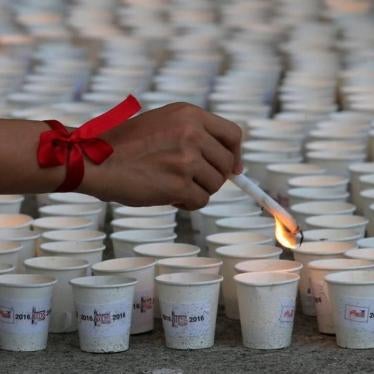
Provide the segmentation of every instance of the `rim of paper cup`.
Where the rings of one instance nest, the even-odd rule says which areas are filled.
[[[277,164],[269,164],[266,168],[268,171],[281,174],[302,175],[322,175],[326,171],[318,165],[310,163],[281,163]],[[296,171],[295,166],[298,166]],[[294,170],[289,170],[292,169]]]
[[[4,205],[18,203],[24,201],[25,197],[22,195],[13,194],[9,194],[7,195],[0,195],[0,205]]]
[[[94,241],[103,240],[106,238],[106,234],[103,232],[96,230],[88,230],[82,229],[84,230],[55,230],[47,231],[41,234],[41,237],[48,240],[59,242],[89,242]],[[67,233],[70,234],[74,234],[74,233],[78,234],[89,233],[97,234],[97,236],[95,236],[77,239],[69,238],[62,239],[63,235]],[[54,238],[54,235],[59,235],[57,234],[61,234],[61,238]],[[1,231],[0,233],[0,238],[1,236]]]
[[[0,255],[3,254],[5,254],[17,252],[21,251],[23,247],[17,243],[12,241],[0,241]]]
[[[370,248],[374,248],[374,237],[365,237],[367,238],[362,238],[358,240],[357,239],[357,244],[359,249]],[[365,245],[366,242],[371,242],[373,243],[369,245]]]
[[[361,259],[365,260],[374,261],[374,247],[366,247],[362,248],[356,248],[346,251],[344,255],[348,258],[353,259]]]
[[[178,209],[171,206],[167,206],[147,207],[134,207],[122,206],[115,209],[115,213],[119,215],[120,216],[132,216],[137,217],[158,216],[169,215],[177,213]],[[160,211],[156,211],[158,210],[154,209],[155,211],[150,210],[153,208],[157,208],[162,210]],[[141,212],[144,211],[144,213]]]
[[[301,262],[284,259],[261,259],[253,260],[248,260],[242,261],[233,266],[237,273],[257,272],[262,270],[254,270],[249,270],[245,268],[247,264],[256,266],[261,264],[259,263],[264,263],[266,268],[266,264],[274,264],[274,267],[276,267],[276,264],[285,264],[285,265],[289,264],[291,266],[288,268],[284,268],[265,270],[264,268],[263,272],[267,271],[286,272],[295,272],[299,271],[303,268],[303,264]]]
[[[300,153],[301,151],[301,147],[292,143],[292,142],[287,143],[286,141],[258,140],[250,140],[242,143],[242,149],[246,150],[247,151],[251,151],[250,145],[255,144],[255,143],[259,145],[259,147],[252,148],[253,150],[258,149],[262,149],[264,144],[269,145],[273,150],[276,149],[278,154],[279,153]],[[284,148],[279,148],[279,146],[284,146]],[[268,152],[264,152],[262,153],[266,153]]]
[[[279,272],[273,271],[275,272],[250,272],[238,274],[233,277],[236,282],[242,284],[246,286],[263,287],[282,285],[288,284],[296,282],[300,280],[300,276],[298,274],[290,272]],[[278,280],[274,280],[266,281],[266,276],[267,277],[272,277],[280,279]],[[265,278],[263,281],[256,279],[256,277]]]
[[[366,154],[357,152],[351,153],[343,153],[331,151],[314,151],[310,152],[307,152],[306,157],[310,159],[328,160],[337,161],[342,161],[347,160],[347,161],[364,159],[366,158]]]
[[[52,215],[65,216],[72,216],[77,217],[81,216],[98,214],[102,211],[102,207],[94,208],[89,206],[89,204],[52,204],[54,205],[49,205],[39,208],[39,212],[42,214]]]
[[[26,228],[27,232],[21,229],[3,229],[1,230],[0,231],[0,240],[11,241],[16,242],[20,241],[35,240],[39,238],[40,234],[34,231],[32,231],[27,229]]]
[[[97,263],[92,266],[92,270],[104,273],[119,273],[133,271],[143,270],[152,267],[156,265],[156,261],[154,258],[142,256],[136,257],[127,257],[111,259],[103,261]],[[106,265],[110,266],[113,264],[117,264],[118,268],[114,269],[110,268],[102,268]],[[136,265],[135,262],[141,260],[148,263],[141,265],[140,264]],[[121,263],[125,263],[128,262],[127,266],[121,267]],[[132,261],[135,264],[131,264]]]
[[[11,264],[7,263],[0,263],[0,275],[4,273],[12,272],[15,271],[15,266]]]
[[[68,282],[74,287],[87,288],[92,289],[92,288],[96,289],[117,288],[123,288],[131,286],[135,286],[138,282],[138,280],[134,278],[118,275],[93,275],[95,276],[90,276],[74,278]]]
[[[172,273],[159,275],[155,277],[156,283],[173,286],[199,286],[210,285],[222,282],[224,278],[220,275],[206,273],[188,272],[178,272]],[[182,279],[178,280],[178,277]]]
[[[57,283],[57,279],[51,276],[39,274],[2,274],[0,277],[0,287],[24,288],[39,288],[48,287],[52,286]],[[33,278],[35,281],[39,279],[39,282],[32,284]]]
[[[321,189],[317,187],[318,188],[308,187],[297,187],[295,188],[290,188],[287,192],[289,196],[294,197],[305,199],[305,200],[312,199],[324,201],[324,200],[331,201],[345,199],[349,197],[349,192],[334,191],[333,189],[328,189],[326,188],[321,191]]]
[[[374,174],[374,162],[362,162],[360,163],[355,163],[348,166],[349,171],[353,173],[373,174]]]
[[[107,248],[103,245],[91,247],[90,242],[70,241],[52,241],[50,242],[43,243],[40,245],[40,249],[46,252],[52,253],[71,254],[75,254],[80,253],[78,254],[101,252]],[[57,247],[65,247],[63,246],[69,247],[64,249]],[[71,246],[71,250],[67,249]],[[86,246],[88,249],[83,248]]]
[[[326,275],[325,280],[327,283],[334,284],[350,286],[371,285],[374,285],[374,272],[371,270],[351,270],[353,271],[334,272]],[[373,280],[359,280],[353,281],[351,277],[351,279],[347,279],[347,277],[354,276],[364,276],[366,275]]]
[[[359,177],[359,182],[363,183],[370,184],[374,185],[374,172],[371,174],[364,174]]]
[[[63,271],[67,271],[74,270],[84,269],[89,267],[89,262],[86,260],[73,257],[61,256],[40,256],[38,257],[29,258],[24,261],[25,267],[34,269],[39,270]],[[49,265],[41,263],[44,260],[51,261],[51,262],[55,261],[56,263],[60,260],[75,262],[77,263],[74,265],[58,266],[53,263]]]
[[[322,259],[310,261],[307,266],[308,268],[313,270],[330,271],[336,271],[336,272],[348,270],[369,269],[374,268],[374,262],[366,259],[346,258],[336,258],[334,259]],[[346,262],[348,261],[348,265],[344,266],[344,262]],[[351,262],[351,265],[349,265],[349,262]]]
[[[148,244],[144,244],[134,247],[133,251],[137,254],[141,256],[154,257],[159,258],[178,257],[191,256],[198,255],[202,250],[197,246],[192,244],[182,243],[150,243]],[[165,252],[160,252],[160,246],[161,244],[163,249],[169,247],[171,248],[170,251],[172,252],[180,247],[180,252],[176,253],[167,253],[167,250],[165,249]],[[185,247],[185,251],[181,250]]]
[[[374,200],[374,188],[370,188],[368,189],[367,189],[360,191],[360,196],[364,198],[372,199],[373,198]]]
[[[67,221],[65,222],[71,221],[76,222],[76,224],[71,224],[67,226],[62,227],[68,227],[76,229],[91,227],[93,223],[91,219],[81,217],[63,216],[47,216],[49,217],[44,217],[36,219],[31,223],[35,227],[43,229],[51,229],[49,228],[55,229],[49,231],[54,231],[60,227],[61,227],[61,222],[56,224],[49,223],[51,222],[60,221]]]
[[[328,238],[324,238],[312,240],[307,242],[319,242],[317,243],[324,242],[332,242],[330,241],[339,242],[356,241],[363,237],[362,236],[362,235],[356,232],[352,229],[310,229],[312,230],[307,230],[303,231],[304,237],[304,239],[308,240],[308,235],[310,232],[317,233],[331,233],[333,232],[337,234],[351,235],[349,236],[343,236],[342,239],[338,238],[339,239],[334,239],[332,240]]]
[[[285,162],[283,161],[285,160],[280,158],[279,153],[273,152],[275,153],[265,152],[259,152],[245,153],[242,155],[242,159],[247,162],[249,163],[272,164],[278,162]],[[287,158],[287,162],[301,163],[303,159],[302,156],[295,156],[297,157],[291,157]]]
[[[318,188],[322,189],[327,188],[325,189],[332,188],[347,185],[348,185],[349,181],[349,179],[337,175],[331,176],[333,175],[325,175],[323,174],[318,176],[314,175],[314,176],[307,175],[291,178],[289,179],[288,184],[290,187],[295,188]],[[320,185],[316,184],[312,186],[294,184],[295,182],[296,184],[298,180],[303,179],[310,179],[315,181],[316,179],[314,178],[320,178],[318,177],[327,178],[336,178],[341,180],[335,183],[327,184]]]
[[[244,217],[227,217],[216,220],[215,224],[216,222],[217,227],[236,229],[246,229],[250,230],[255,229],[267,229],[274,228],[275,226],[275,222],[271,217],[257,216],[246,216]],[[269,220],[268,223],[258,224],[244,225],[234,224],[234,223],[230,225],[228,221],[240,220],[251,219],[258,219],[258,218],[266,220]]]
[[[88,204],[95,204],[102,203],[102,201],[95,197],[85,194],[78,193],[74,192],[68,193],[60,193],[57,192],[53,193],[47,194],[50,201],[58,203],[69,204],[79,204],[77,205],[83,204],[81,205]],[[76,195],[76,200],[72,197]],[[56,204],[50,204],[53,205],[58,205]],[[81,200],[78,199],[81,198]]]
[[[165,235],[161,230],[148,230],[144,229],[144,230],[138,229],[140,230],[130,230],[118,231],[111,234],[110,237],[112,240],[116,240],[124,242],[135,243],[152,243],[163,242],[171,240],[175,240],[177,238],[177,234],[169,234]],[[150,236],[146,238],[146,234],[149,234]],[[130,235],[137,236],[136,238]]]
[[[311,255],[326,256],[337,254],[344,254],[347,250],[355,248],[352,244],[342,241],[313,241],[309,242],[305,242],[297,248],[291,250],[294,252],[303,255],[303,254],[307,255]],[[330,248],[328,247],[333,247],[336,246],[336,249]],[[320,248],[323,247],[323,249]]]
[[[133,229],[134,230],[138,229],[145,230],[154,230],[169,229],[174,228],[177,226],[177,222],[166,223],[157,225],[158,224],[151,226],[142,226],[141,224],[135,225],[131,225],[131,221],[132,222],[137,219],[147,219],[147,217],[142,217],[126,218],[122,217],[124,218],[118,218],[111,221],[110,223],[112,227],[125,228]],[[126,225],[126,222],[130,223]],[[126,221],[125,223],[122,221]]]
[[[239,244],[247,244],[251,245],[260,244],[270,244],[273,240],[271,237],[261,234],[251,232],[239,231],[233,231],[231,232],[219,233],[208,235],[206,238],[207,242],[214,244],[217,244],[221,246],[225,246]],[[239,236],[244,238],[239,241],[233,241],[235,242],[225,240],[225,241],[220,240],[217,238],[227,237],[232,236]],[[249,241],[251,236],[253,237],[253,241]],[[257,239],[254,237],[257,236]]]
[[[310,216],[313,215],[324,215],[323,211],[317,212],[312,209],[320,205],[328,211],[334,210],[334,205],[339,205],[341,206],[338,210],[336,209],[328,215],[332,215],[348,213],[352,213],[356,210],[356,206],[350,203],[338,201],[321,201],[317,200],[310,202],[306,202],[295,204],[290,207],[291,211],[301,214]]]
[[[5,214],[0,214],[0,229],[9,229],[24,228],[28,227],[32,225],[34,221],[32,217],[28,215],[22,214],[9,214],[3,213]],[[3,226],[1,223],[1,219],[4,218],[5,222],[7,218],[16,218],[14,217],[23,218],[23,222],[12,226],[6,225],[8,226]]]
[[[269,257],[273,257],[280,254],[284,251],[280,248],[275,246],[267,245],[260,245],[243,243],[241,244],[223,246],[216,248],[215,253],[219,256],[225,258],[236,258],[251,259],[249,258],[256,259],[264,259]],[[239,251],[243,250],[244,251],[248,251],[248,254],[243,254],[235,253],[235,250]],[[256,252],[253,254],[251,254],[251,251]],[[267,251],[267,253],[261,252],[262,251]]]
[[[314,227],[325,228],[340,229],[338,228],[347,229],[352,229],[363,226],[368,225],[369,221],[366,217],[362,216],[352,215],[342,215],[336,214],[338,215],[326,215],[310,216],[306,218],[305,222],[309,225]],[[337,220],[342,218],[343,220],[346,219],[352,218],[350,219],[357,221],[361,222],[349,223],[338,223]],[[332,221],[327,226],[326,221],[324,225],[322,221],[326,219]]]
[[[204,216],[211,217],[222,217],[223,215],[226,217],[233,216],[237,217],[244,216],[244,217],[248,216],[252,216],[260,214],[262,212],[261,208],[251,203],[247,204],[239,204],[235,203],[232,207],[230,204],[216,204],[204,207],[199,210],[200,214]],[[235,211],[233,213],[231,209]],[[238,212],[235,212],[236,208]]]
[[[194,257],[188,256],[190,257],[184,257],[164,258],[157,261],[157,266],[164,266],[171,267],[177,269],[205,269],[214,268],[222,266],[223,261],[215,258],[209,257]],[[191,262],[197,261],[195,264],[187,264],[182,262],[187,260]]]

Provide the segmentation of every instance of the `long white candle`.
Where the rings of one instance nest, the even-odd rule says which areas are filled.
[[[230,179],[231,181],[245,192],[254,198],[257,203],[267,211],[281,222],[286,227],[288,231],[295,234],[299,232],[300,230],[294,218],[279,204],[269,195],[260,188],[248,177],[243,174],[238,175],[233,175]]]

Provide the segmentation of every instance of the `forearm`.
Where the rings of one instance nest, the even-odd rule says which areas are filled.
[[[63,180],[65,173],[65,166],[44,169],[40,168],[37,161],[37,151],[40,133],[49,129],[48,125],[40,121],[15,120],[1,119],[0,124],[0,194],[29,193],[41,193],[54,191]]]

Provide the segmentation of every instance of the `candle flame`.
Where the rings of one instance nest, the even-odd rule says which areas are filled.
[[[302,236],[299,231],[295,232],[291,232],[282,222],[279,218],[275,217],[274,216],[275,222],[275,236],[279,244],[283,247],[291,249],[294,249],[298,247],[300,243],[300,240],[302,240]]]

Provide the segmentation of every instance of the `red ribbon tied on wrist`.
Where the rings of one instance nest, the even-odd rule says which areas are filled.
[[[134,96],[129,95],[126,99],[108,111],[88,121],[70,133],[65,126],[56,120],[48,120],[44,121],[50,126],[51,130],[41,133],[37,154],[38,163],[41,168],[47,168],[66,165],[66,174],[65,179],[56,191],[61,192],[66,192],[75,190],[81,184],[84,174],[84,155],[93,163],[98,165],[104,162],[113,152],[112,146],[98,137],[104,133],[120,125],[140,110],[141,106]]]

